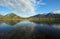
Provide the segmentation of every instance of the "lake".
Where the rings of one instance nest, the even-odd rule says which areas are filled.
[[[24,21],[21,21],[17,23],[16,23],[13,25],[10,24],[5,22],[0,22],[0,39],[60,39],[60,24],[41,24],[27,20],[22,20]]]

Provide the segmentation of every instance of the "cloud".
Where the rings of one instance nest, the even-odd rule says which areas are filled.
[[[55,12],[54,10],[54,14],[60,14],[60,10],[56,10]]]
[[[17,11],[23,13],[35,13],[35,6],[42,5],[46,4],[42,2],[42,0],[37,1],[35,0],[0,0],[0,6],[5,6]]]

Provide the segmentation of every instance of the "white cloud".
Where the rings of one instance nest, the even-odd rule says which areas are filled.
[[[52,13],[56,14],[60,14],[60,10],[57,10]]]
[[[37,1],[35,0],[0,0],[0,6],[5,6],[10,8],[19,12],[26,13],[35,13],[35,6],[38,5],[36,6],[40,5],[42,5],[46,4],[42,2],[42,0]]]

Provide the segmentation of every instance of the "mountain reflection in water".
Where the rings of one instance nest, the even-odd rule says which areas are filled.
[[[18,23],[14,25],[9,25],[6,23],[0,22],[0,39],[60,39],[60,31],[59,27],[60,25],[54,24],[55,25],[43,24],[39,24],[32,22],[28,20],[25,20],[21,21]]]

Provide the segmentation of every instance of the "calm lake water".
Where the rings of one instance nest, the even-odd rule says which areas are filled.
[[[40,24],[32,22],[28,20],[22,20],[24,21],[20,21],[20,22],[13,25],[10,25],[6,23],[2,22],[0,22],[0,38],[3,39],[1,38],[3,35],[3,33],[10,31],[15,29],[18,30],[21,28],[21,29],[35,31],[33,30],[41,31],[47,38],[48,39],[49,39],[49,37],[53,39],[59,39],[60,37],[60,24],[51,24],[53,25],[45,24]]]

